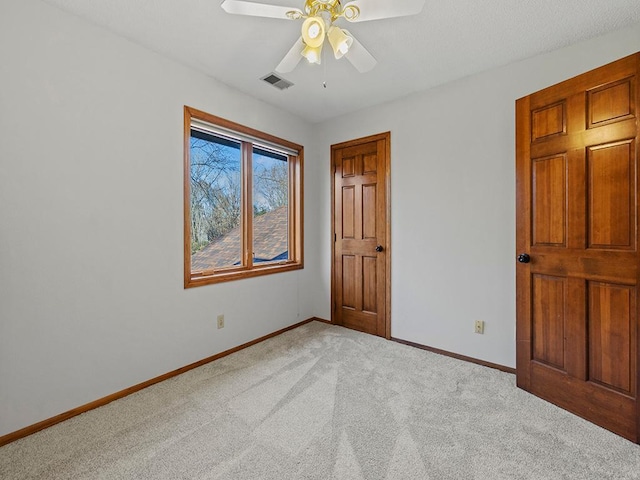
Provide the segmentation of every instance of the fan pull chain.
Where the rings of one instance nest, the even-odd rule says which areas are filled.
[[[323,58],[322,57],[323,75],[323,80],[322,85],[323,83],[323,88],[326,89],[327,88],[326,79],[326,59],[327,61],[326,54],[326,49],[323,49],[322,53],[321,54]]]

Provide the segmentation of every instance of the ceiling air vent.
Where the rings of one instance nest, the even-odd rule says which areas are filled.
[[[276,73],[271,73],[260,79],[264,81],[281,90],[283,90],[293,86],[293,83],[286,80],[286,79],[279,77]]]

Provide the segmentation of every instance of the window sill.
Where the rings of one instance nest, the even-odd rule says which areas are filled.
[[[218,271],[217,273],[204,275],[200,274],[192,275],[185,277],[184,289],[206,285],[232,281],[266,275],[279,273],[303,269],[304,267],[302,263],[289,262],[285,264],[273,264],[262,266],[254,266],[251,270],[243,269],[231,271]]]

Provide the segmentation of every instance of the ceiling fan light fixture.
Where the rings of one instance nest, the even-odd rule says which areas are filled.
[[[336,27],[332,25],[328,31],[327,36],[334,52],[335,59],[340,59],[346,54],[353,43],[353,38],[349,35],[342,28]]]
[[[302,37],[305,43],[308,47],[315,48],[320,47],[324,41],[325,37],[325,21],[320,17],[308,17],[303,23],[301,31]]]
[[[330,44],[336,59],[346,58],[361,74],[374,68],[377,63],[374,57],[348,30],[334,27],[335,22],[342,20],[349,22],[364,22],[415,15],[422,11],[426,0],[295,0],[304,4],[303,8],[298,8],[262,3],[258,0],[223,0],[221,6],[228,13],[261,17],[294,20],[303,20],[301,28],[301,36],[295,43],[276,68],[277,72],[291,72],[304,57],[311,63],[320,64],[322,48],[326,40]],[[277,3],[284,2],[293,2],[294,0],[278,0]]]
[[[317,47],[312,47],[307,45],[302,52],[302,56],[305,57],[310,64],[316,64],[321,65],[321,59],[322,43]]]

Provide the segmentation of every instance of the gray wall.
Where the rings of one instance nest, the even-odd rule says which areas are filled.
[[[183,289],[182,185],[183,105],[189,105],[303,145],[312,144],[308,123],[239,93],[199,73],[175,63],[115,35],[36,0],[21,0],[1,3],[0,7],[0,436],[313,316],[311,297],[318,288],[312,225],[308,225],[305,270],[187,290]],[[307,218],[314,223],[316,199],[306,198]],[[225,313],[226,328],[216,329],[216,314]],[[306,164],[307,175],[315,176],[312,157]]]
[[[523,96],[640,50],[640,30],[638,26],[470,77],[396,101],[332,120],[320,125],[322,150],[318,152],[328,166],[330,144],[385,131],[391,131],[392,215],[392,336],[508,366],[515,365],[515,100]],[[330,269],[330,213],[328,207],[323,213],[322,255],[328,259],[323,265],[323,286],[329,281]],[[322,206],[330,204],[329,175],[319,178],[324,182]],[[474,320],[486,321],[484,336],[473,333]],[[317,307],[320,315],[329,316],[328,296]]]

